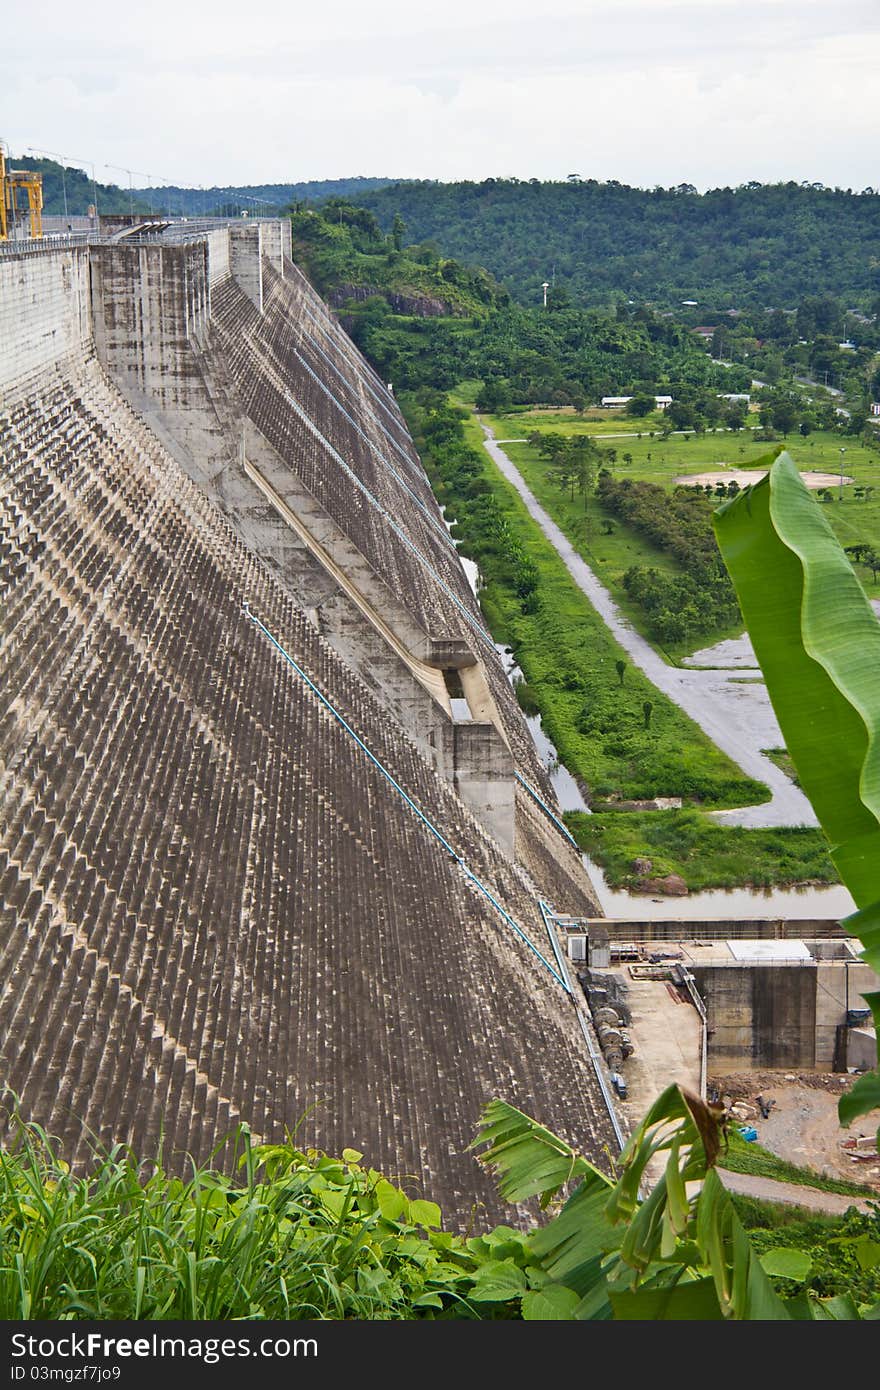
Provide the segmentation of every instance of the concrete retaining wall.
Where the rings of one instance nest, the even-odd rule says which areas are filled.
[[[749,939],[801,939],[843,938],[847,935],[836,919],[735,919],[729,920],[684,918],[661,920],[595,919],[608,933],[612,941],[641,942],[667,942],[704,940]]]
[[[0,324],[26,325],[18,333],[0,331],[0,381],[47,370],[59,357],[81,353],[93,340],[99,360],[136,411],[183,468],[234,525],[239,534],[284,581],[317,628],[374,691],[427,758],[509,854],[516,850],[515,766],[489,686],[463,636],[435,638],[416,621],[402,601],[248,419],[237,387],[212,343],[210,293],[231,275],[259,312],[263,312],[263,254],[282,272],[290,248],[289,223],[252,221],[193,233],[193,241],[121,241],[0,261]],[[443,671],[459,669],[473,719],[454,721]]]
[[[91,337],[91,317],[89,293],[89,260],[86,246],[60,250],[31,252],[18,256],[0,256],[0,385],[8,387],[43,371],[60,359],[83,352]]]
[[[816,1065],[831,1069],[835,1053],[836,1028],[845,1021],[848,1010],[867,1008],[864,995],[880,988],[880,980],[870,967],[862,962],[856,960],[849,963],[819,963],[817,976],[816,1031]]]
[[[291,225],[288,219],[267,221],[261,223],[262,235],[263,254],[270,260],[282,276],[284,275],[284,258],[292,259]]]
[[[204,240],[182,245],[100,245],[91,248],[91,283],[95,341],[100,359],[123,388],[146,395],[164,411],[187,406],[191,400],[193,375],[192,342],[205,340],[209,318],[208,248]]]
[[[230,264],[232,275],[259,312],[263,313],[263,281],[262,260],[263,246],[262,229],[259,224],[231,228],[229,234]]]
[[[463,801],[471,808],[499,843],[512,853],[515,845],[515,799],[514,762],[512,755],[495,726],[488,723],[463,723],[454,725],[454,784]]]
[[[726,964],[722,966],[694,966],[692,972],[698,989],[706,1005],[709,1030],[708,1054],[710,1067],[716,1071],[736,1071],[744,1068],[767,1069],[813,1069],[816,1065],[816,1022],[817,966],[813,964],[802,966],[782,965],[763,967]]]
[[[209,289],[225,278],[231,273],[230,260],[230,246],[228,230],[224,228],[207,232],[208,254],[208,271]]]
[[[837,1029],[846,1022],[847,1011],[866,1007],[864,996],[880,986],[877,975],[858,958],[818,960],[804,965],[709,964],[692,966],[692,973],[707,1008],[709,1027],[709,1061],[716,1071],[739,1070],[745,1067],[831,1070],[834,1064]]]

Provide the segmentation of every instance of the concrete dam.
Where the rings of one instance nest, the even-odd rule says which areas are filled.
[[[262,1140],[361,1150],[367,1162],[440,1202],[448,1226],[512,1217],[468,1148],[485,1102],[497,1096],[532,1114],[602,1165],[621,1137],[585,1003],[564,962],[564,919],[598,915],[586,877],[396,402],[293,263],[285,221],[249,221],[66,244],[11,243],[0,256],[0,402],[2,639],[0,705],[0,1075],[6,1108],[46,1127],[75,1166],[117,1140],[182,1172],[189,1153],[203,1162],[241,1120]]]

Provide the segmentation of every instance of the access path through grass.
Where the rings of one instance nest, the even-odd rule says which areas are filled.
[[[491,557],[468,543],[468,499],[441,492],[441,498],[463,522],[456,532],[465,543],[463,549],[483,565],[485,585],[480,599],[496,640],[511,645],[528,682],[547,733],[567,768],[582,782],[588,798],[615,796],[632,799],[672,795],[717,808],[754,804],[768,799],[767,787],[745,776],[673,702],[660,692],[638,671],[575,583],[552,544],[543,535],[512,486],[502,477],[483,447],[482,429],[470,413],[462,423],[465,437],[479,463],[480,482],[497,501],[515,538],[525,549],[538,571],[538,607],[527,613],[512,587],[499,581],[492,572]],[[616,672],[616,661],[623,661],[627,668],[623,687]],[[651,703],[650,727],[646,729],[645,702]],[[433,463],[442,484],[442,460]],[[411,420],[418,435],[418,416]]]
[[[690,719],[653,689],[623,654],[513,489],[496,469],[483,446],[482,428],[472,413],[461,423],[468,443],[480,461],[480,479],[498,499],[516,533],[540,569],[541,610],[535,615],[523,614],[514,594],[490,580],[480,597],[497,640],[511,643],[528,681],[529,694],[566,767],[582,781],[588,801],[615,796],[633,798],[681,794],[684,788],[702,787],[694,799],[705,806],[744,805],[767,798],[722,755]],[[581,845],[605,869],[612,887],[633,884],[632,859],[655,856],[666,872],[680,873],[692,890],[839,881],[819,829],[774,830],[722,827],[693,805],[680,812],[613,813],[573,819],[587,828]],[[644,730],[643,700],[657,704],[651,715],[651,733],[658,736],[646,759],[626,737]],[[607,732],[581,732],[584,706],[605,703]],[[627,660],[624,687],[620,687],[615,668],[616,659]]]
[[[672,575],[683,573],[675,560],[620,519],[605,512],[597,498],[570,497],[547,479],[547,461],[529,443],[505,443],[503,448],[543,507],[547,510],[611,594],[622,613],[656,650],[674,665],[697,650],[742,634],[742,624],[712,630],[678,646],[662,646],[649,632],[645,611],[630,599],[622,583],[625,571],[636,564]],[[677,478],[724,468],[741,468],[764,456],[775,445],[754,440],[750,430],[650,438],[651,427],[659,430],[662,420],[632,421],[623,416],[613,422],[549,411],[486,418],[498,440],[518,439],[534,432],[593,436],[602,449],[616,449],[616,458],[609,465],[615,477],[651,482],[672,490]],[[840,448],[845,446],[844,467],[856,481],[843,487],[843,501],[838,500],[839,487],[830,488],[834,500],[824,506],[825,513],[843,546],[866,543],[880,553],[880,454],[857,441],[827,432],[782,441],[803,470],[835,473],[841,466]],[[866,567],[855,566],[868,597],[880,597],[880,587]],[[642,438],[610,438],[612,424],[621,429],[642,425]],[[855,486],[875,486],[876,492],[868,502],[855,499]],[[623,454],[632,454],[632,462],[624,461]]]
[[[872,1187],[829,1175],[812,1168],[800,1166],[781,1158],[758,1143],[745,1140],[739,1133],[732,1131],[728,1137],[728,1147],[719,1157],[718,1166],[732,1172],[768,1178],[776,1181],[839,1195],[850,1196],[861,1199],[878,1197],[876,1190]]]

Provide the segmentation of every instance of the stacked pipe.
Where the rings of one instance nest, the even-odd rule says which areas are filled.
[[[594,1011],[591,1010],[596,1033],[605,1060],[611,1072],[616,1072],[625,1059],[632,1054],[633,1048],[629,1036],[622,1028],[622,1020],[617,1010],[608,1005],[603,1005]]]

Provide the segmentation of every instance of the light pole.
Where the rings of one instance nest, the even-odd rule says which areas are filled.
[[[28,147],[32,153],[46,155],[56,158],[60,161],[60,165],[62,182],[63,202],[65,223],[67,223],[68,217],[68,203],[66,189],[66,175],[63,155],[56,152],[50,152],[46,150],[41,150],[34,147]]]
[[[129,181],[129,213],[130,221],[133,222],[133,186],[132,179],[133,171],[125,166],[115,166],[111,164],[106,164],[102,167],[113,169],[120,172],[127,172]]]
[[[843,488],[844,466],[845,447],[840,447],[840,470],[839,493],[839,501],[843,501]]]
[[[550,286],[550,282],[542,282],[543,296],[543,307],[546,308],[547,306],[547,298],[548,290]]]

